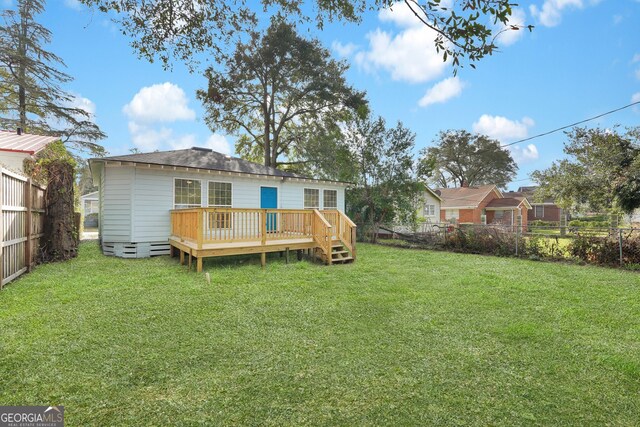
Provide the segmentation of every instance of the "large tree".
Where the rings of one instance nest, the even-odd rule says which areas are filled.
[[[221,0],[80,0],[85,4],[97,7],[101,11],[114,14],[124,33],[132,37],[132,45],[139,55],[152,61],[159,57],[165,67],[170,67],[173,58],[192,64],[197,54],[204,51],[211,52],[218,58],[225,51],[230,39],[255,27],[258,15],[279,12],[293,19],[322,28],[325,22],[337,19],[349,22],[359,22],[366,11],[396,6],[410,7],[416,19],[435,31],[434,43],[445,59],[451,58],[454,66],[463,65],[463,60],[469,60],[473,67],[473,62],[493,53],[497,48],[496,42],[497,33],[504,31],[521,31],[524,27],[511,24],[510,19],[515,4],[510,0],[463,0],[451,2],[442,0],[432,0],[421,2],[414,0],[338,0],[334,1],[318,0],[266,0],[256,1],[238,0],[233,2]]]
[[[435,145],[422,150],[418,168],[421,176],[437,185],[444,187],[455,187],[494,184],[500,187],[505,187],[514,177],[518,168],[509,151],[502,148],[500,142],[483,135],[470,133],[464,130],[451,130],[441,132],[434,142]]]
[[[355,90],[347,84],[344,76],[347,64],[332,59],[329,51],[323,47],[318,40],[309,40],[300,36],[291,25],[276,17],[264,34],[254,33],[248,43],[238,43],[233,55],[227,58],[221,72],[210,67],[206,73],[209,83],[208,89],[197,92],[207,110],[206,121],[213,130],[221,130],[239,137],[235,150],[245,158],[263,161],[264,165],[284,168],[306,162],[306,145],[312,136],[326,129],[325,125],[346,119],[350,113],[366,107],[364,94]]]
[[[59,69],[65,66],[61,58],[44,48],[51,40],[51,32],[34,19],[44,10],[44,0],[18,0],[16,8],[2,11],[3,24],[0,29],[0,128],[19,127],[26,131],[57,136],[71,148],[88,150],[96,156],[104,153],[103,147],[96,142],[106,136],[93,121],[90,113],[75,105],[76,98],[61,87],[72,81],[72,77]]]
[[[585,207],[595,210],[618,210],[629,213],[640,206],[640,127],[626,129],[625,133],[619,133],[617,129],[598,129],[576,128],[566,134],[568,138],[564,148],[567,158],[554,162],[548,169],[532,173],[532,179],[540,185],[536,197],[542,198],[549,197],[554,199],[556,203],[566,209]]]
[[[405,222],[412,221],[415,214],[415,202],[420,186],[416,181],[413,169],[413,150],[415,142],[415,134],[398,122],[396,126],[388,129],[383,118],[374,119],[357,117],[344,129],[344,143],[350,157],[350,164],[343,164],[350,172],[354,187],[347,192],[347,207],[350,216],[358,224],[360,237],[376,242],[379,228],[382,224],[398,221]]]

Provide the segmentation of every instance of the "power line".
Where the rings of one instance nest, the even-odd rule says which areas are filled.
[[[636,105],[640,104],[640,101],[638,101],[606,112],[571,124],[567,125],[539,134],[529,137],[513,142],[507,144],[501,145],[501,148],[507,147],[541,137],[572,127],[594,120],[613,113],[629,108]]]

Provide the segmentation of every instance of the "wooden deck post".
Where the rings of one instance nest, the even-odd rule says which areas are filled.
[[[289,262],[289,248],[287,247],[285,251],[285,263],[288,264]]]
[[[262,252],[261,255],[261,266],[263,269],[266,265],[266,252]]]
[[[185,264],[185,252],[181,249],[179,249],[180,266]]]
[[[204,233],[203,219],[206,212],[205,210],[201,211],[198,211],[197,222],[197,241],[198,249],[202,249]]]
[[[203,261],[202,257],[198,257],[196,262],[197,264],[197,271],[198,273],[202,272],[203,268]]]
[[[192,266],[192,252],[190,249],[188,256],[188,271],[190,271]]]

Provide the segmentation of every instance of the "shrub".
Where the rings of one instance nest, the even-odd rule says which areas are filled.
[[[569,223],[569,227],[587,228],[606,228],[610,227],[610,222],[605,220],[606,221],[598,221],[578,220],[571,220]]]
[[[588,263],[613,266],[620,266],[620,242],[618,238],[612,237],[604,237],[577,235],[569,245],[569,252],[572,256]],[[622,240],[622,247],[623,263],[626,265],[640,264],[640,239],[636,237],[634,238],[629,237]]]

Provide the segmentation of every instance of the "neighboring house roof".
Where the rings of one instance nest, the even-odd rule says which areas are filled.
[[[502,194],[494,184],[487,184],[489,185],[467,187],[451,188],[441,188],[436,190],[442,201],[441,208],[446,209],[458,208],[459,209],[470,209],[477,208],[481,202],[485,199],[487,195],[494,191],[496,192],[497,196],[501,198]]]
[[[193,147],[188,149],[135,154],[90,159],[90,162],[109,161],[137,163],[165,166],[182,167],[196,169],[220,171],[235,173],[279,177],[286,178],[313,179],[299,175],[227,155],[209,149],[197,147]]]
[[[504,193],[505,197],[522,197],[526,198],[528,202],[532,205],[555,205],[555,201],[551,198],[544,199],[542,202],[538,202],[534,201],[534,196],[535,190],[539,187],[533,186],[528,187],[521,187],[516,191],[512,191]]]
[[[98,191],[94,191],[94,192],[87,193],[81,196],[81,199],[91,199],[93,198],[98,199],[99,197]]]
[[[0,131],[0,151],[20,152],[32,155],[42,150],[49,144],[60,139],[59,137],[45,136],[29,134],[23,133],[19,135],[15,132],[11,131]]]
[[[500,198],[494,199],[489,202],[486,207],[488,209],[501,209],[518,208],[523,204],[528,208],[526,209],[531,209],[531,205],[530,205],[525,197],[506,197],[504,198]]]

